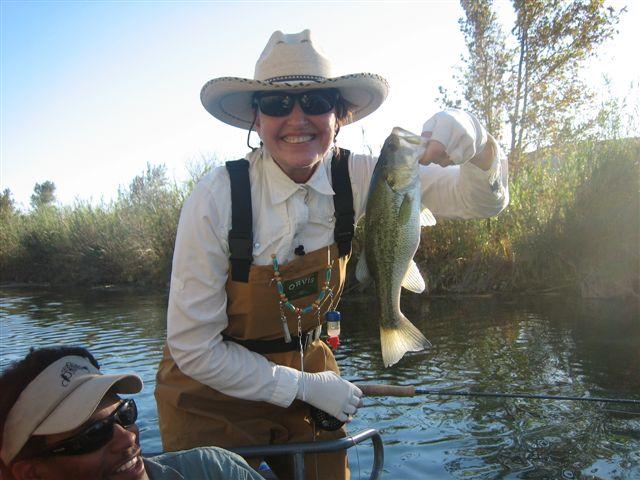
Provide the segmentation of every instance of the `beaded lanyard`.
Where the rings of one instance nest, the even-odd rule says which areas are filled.
[[[330,281],[332,273],[332,265],[330,247],[327,247],[327,266],[325,272],[325,279],[323,287],[318,294],[317,298],[309,305],[302,308],[297,307],[290,302],[285,293],[281,275],[279,271],[279,265],[275,254],[271,255],[274,274],[273,278],[276,282],[276,285],[279,296],[280,319],[281,319],[285,342],[289,344],[292,340],[287,321],[286,310],[289,310],[297,316],[298,337],[300,352],[301,372],[304,372],[304,354],[302,342],[302,315],[312,313],[315,309],[318,327],[321,328],[320,313],[320,305],[328,298],[333,302],[333,292],[330,286]],[[304,383],[303,385],[303,399],[304,397]]]

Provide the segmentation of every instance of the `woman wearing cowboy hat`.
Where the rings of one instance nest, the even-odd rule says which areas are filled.
[[[364,73],[333,77],[329,60],[316,49],[308,30],[292,35],[274,32],[257,62],[253,80],[231,77],[214,78],[202,88],[201,99],[206,109],[222,122],[258,133],[262,143],[240,160],[215,169],[201,181],[183,207],[175,246],[168,314],[167,342],[158,372],[156,393],[163,444],[167,451],[206,445],[228,447],[337,438],[346,433],[317,431],[309,420],[309,404],[347,422],[361,404],[362,391],[339,377],[333,353],[317,336],[326,313],[336,307],[344,284],[354,222],[363,214],[376,157],[352,154],[333,145],[339,128],[374,112],[386,98],[388,85],[382,76]],[[498,214],[508,203],[505,162],[493,140],[473,116],[457,109],[436,114],[424,124],[423,135],[431,139],[421,163],[422,203],[439,217],[476,218]],[[349,478],[345,451],[305,459],[307,478]],[[292,460],[276,456],[267,460],[279,478],[291,478]]]

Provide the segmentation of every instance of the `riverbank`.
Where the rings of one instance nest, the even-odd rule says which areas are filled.
[[[435,227],[424,229],[416,260],[434,294],[456,293],[516,292],[567,290],[588,297],[610,297],[627,296],[639,298],[640,245],[640,138],[603,142],[585,142],[539,153],[521,164],[517,170],[510,172],[510,206],[496,218],[472,221],[439,221]],[[61,207],[46,205],[29,212],[3,212],[0,233],[0,283],[44,283],[52,285],[133,285],[162,289],[168,286],[174,241],[181,206],[193,187],[194,180],[181,186],[168,181],[164,167],[149,166],[145,172],[133,180],[128,188],[121,190],[115,202],[94,206],[83,202]],[[360,240],[355,238],[354,255],[358,252]],[[193,179],[203,175],[209,167],[205,166]]]

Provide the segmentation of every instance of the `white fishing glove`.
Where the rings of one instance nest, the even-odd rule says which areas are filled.
[[[423,135],[427,132],[431,133],[429,140],[435,140],[441,143],[452,162],[457,165],[465,163],[482,151],[487,142],[487,132],[474,115],[459,109],[447,109],[437,113],[425,122],[422,131]]]
[[[297,398],[329,414],[343,422],[348,421],[350,416],[352,416],[362,404],[362,391],[356,386],[340,377],[332,371],[326,371],[318,373],[311,373],[303,372],[299,378]]]

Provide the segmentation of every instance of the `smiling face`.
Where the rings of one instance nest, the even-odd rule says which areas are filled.
[[[258,109],[256,123],[256,130],[265,146],[284,173],[297,183],[304,183],[310,178],[318,164],[329,150],[332,144],[337,123],[334,109],[325,114],[317,115],[308,115],[303,112],[297,101],[289,116],[275,117],[264,114]]]
[[[24,479],[37,478],[49,480],[67,480],[71,479],[84,480],[149,480],[140,454],[139,441],[139,432],[136,424],[126,429],[115,422],[113,437],[107,444],[98,450],[86,454],[78,455],[53,456],[24,461],[18,471],[14,470],[14,476],[18,479]],[[115,395],[109,395],[103,399],[90,419],[77,429],[60,434],[46,436],[46,446],[54,445],[72,437],[97,420],[104,419],[114,412],[121,402]]]

